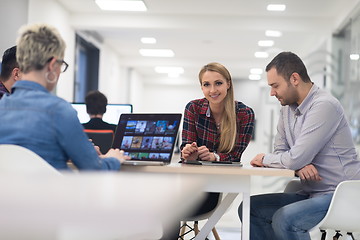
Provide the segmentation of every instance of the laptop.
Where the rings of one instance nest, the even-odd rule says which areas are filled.
[[[132,160],[128,160],[123,163],[125,165],[165,165],[170,164],[176,142],[177,137],[182,115],[183,114],[177,113],[170,114],[170,113],[159,114],[147,113],[123,113],[120,117],[113,141],[112,148],[118,148],[124,151],[126,155],[130,156]]]

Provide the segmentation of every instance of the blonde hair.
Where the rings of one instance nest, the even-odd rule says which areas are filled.
[[[16,55],[20,70],[25,73],[27,73],[33,70],[39,70],[43,69],[46,64],[54,57],[61,59],[64,57],[64,53],[66,45],[64,41],[58,31],[54,27],[44,24],[35,24],[23,26],[19,31],[19,36],[17,40],[17,51]]]
[[[202,85],[202,77],[205,72],[209,71],[213,71],[218,73],[222,75],[226,80],[230,87],[229,88],[226,96],[224,100],[224,113],[221,118],[220,131],[221,129],[220,141],[219,145],[218,152],[229,153],[234,147],[237,134],[236,127],[236,119],[235,104],[233,86],[231,76],[228,70],[224,66],[219,63],[214,62],[206,65],[200,70],[199,75],[199,80]]]

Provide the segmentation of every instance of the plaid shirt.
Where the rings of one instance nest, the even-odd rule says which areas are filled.
[[[4,83],[0,82],[0,99],[1,99],[3,95],[9,94],[9,92],[3,84]]]
[[[184,115],[184,120],[182,134],[182,142],[181,149],[187,144],[194,142],[196,142],[198,146],[205,146],[212,152],[217,152],[218,146],[219,146],[220,134],[217,130],[216,122],[213,117],[207,114],[209,107],[209,102],[204,98],[191,101],[186,105]],[[240,102],[235,102],[237,134],[236,141],[233,150],[229,153],[217,153],[220,157],[220,161],[240,161],[243,152],[249,144],[254,128],[254,111],[249,107]]]

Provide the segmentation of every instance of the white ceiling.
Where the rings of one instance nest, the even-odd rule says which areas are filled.
[[[301,57],[305,57],[321,44],[325,38],[330,36],[343,21],[345,16],[357,7],[359,0],[284,0],[280,1],[262,0],[144,0],[148,10],[147,12],[105,12],[100,10],[93,0],[58,0],[63,6],[71,12],[70,20],[76,30],[96,31],[104,41],[116,50],[124,65],[133,68],[147,79],[153,81],[165,76],[154,72],[154,66],[179,66],[184,67],[185,71],[182,78],[176,81],[196,80],[199,69],[208,62],[216,61],[225,65],[236,79],[247,79],[250,68],[257,67],[264,68],[269,61],[280,51],[293,51]],[[175,58],[152,58],[139,56],[139,48],[171,48],[175,53]],[[270,48],[262,48],[257,45],[257,41],[269,39],[264,35],[267,29],[283,31],[283,36],[279,38],[273,38],[275,45]],[[268,3],[285,3],[287,7],[285,12],[269,12],[265,10]],[[157,41],[156,45],[145,45],[140,42],[140,37],[155,37]],[[267,51],[270,55],[268,59],[255,59],[254,53],[260,50]]]

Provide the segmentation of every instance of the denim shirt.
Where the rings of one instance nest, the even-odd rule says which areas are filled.
[[[14,144],[22,146],[31,150],[39,155],[55,168],[61,170],[68,169],[67,162],[70,159],[79,170],[118,170],[120,167],[120,162],[114,158],[100,158],[84,132],[83,128],[78,119],[76,112],[69,103],[64,100],[49,93],[46,88],[36,82],[22,80],[15,83],[12,89],[12,94],[8,96],[4,96],[0,101],[0,144]]]

